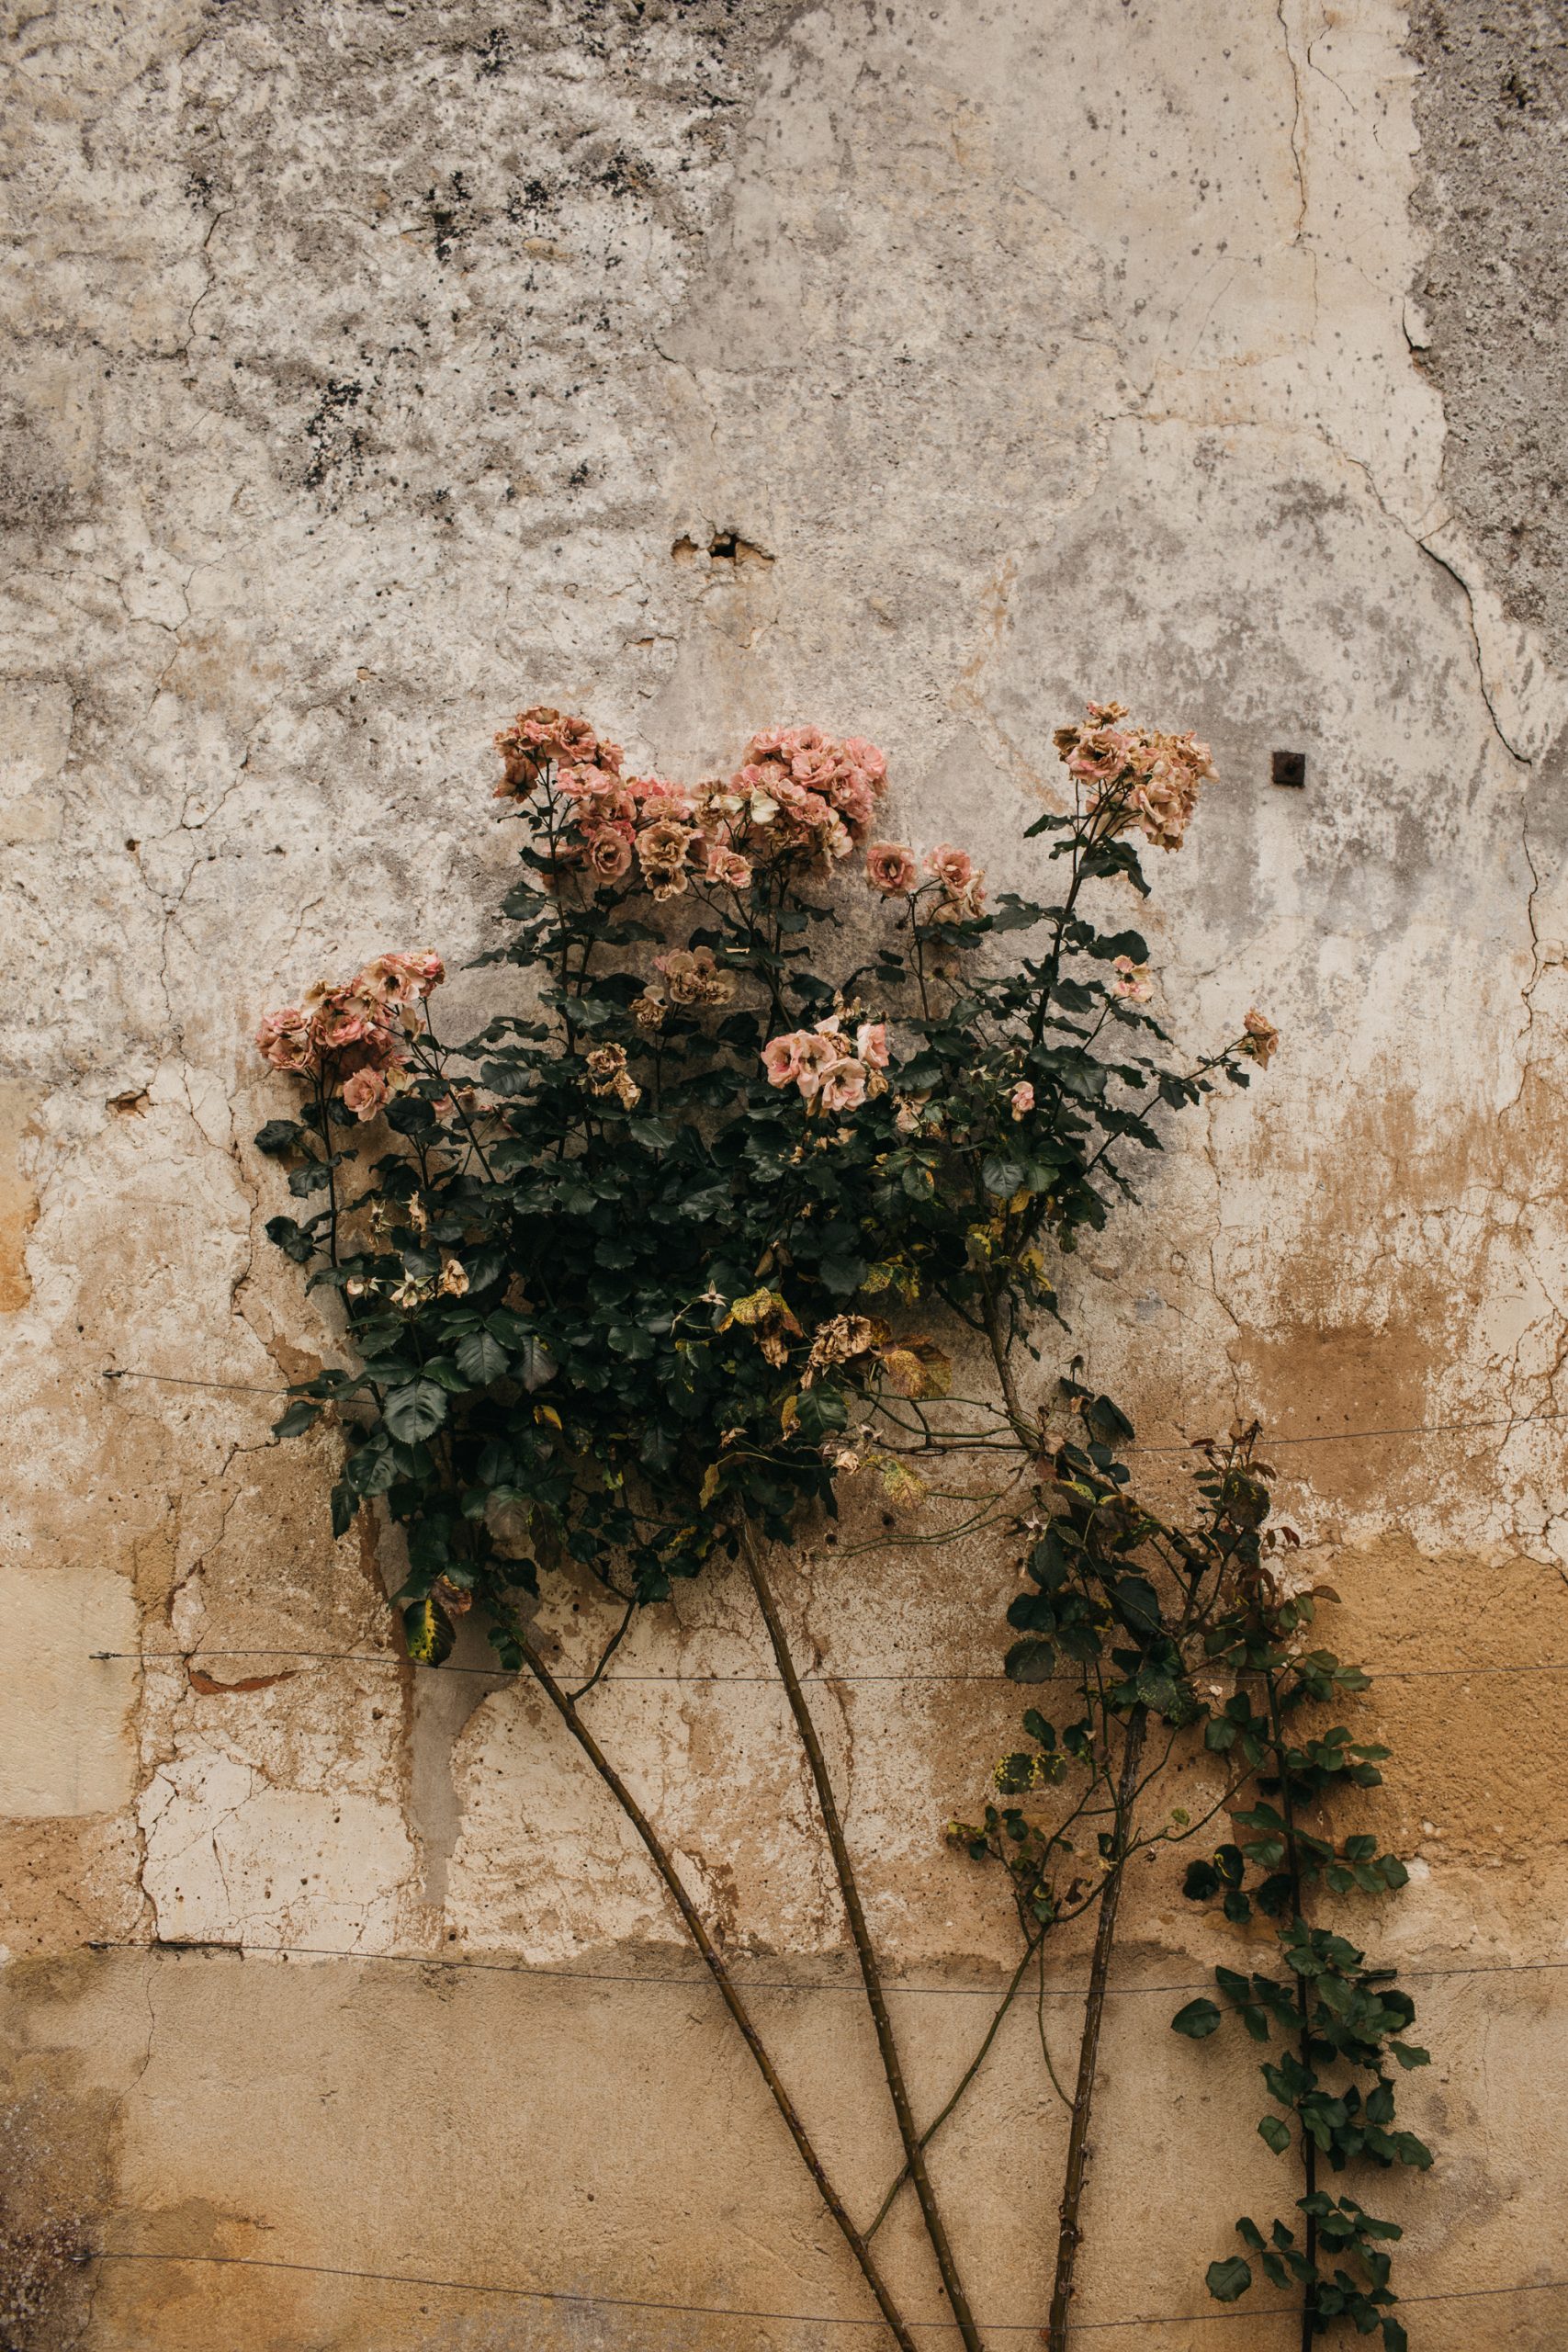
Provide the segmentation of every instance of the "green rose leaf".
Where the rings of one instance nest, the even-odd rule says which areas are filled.
[[[508,1371],[509,1360],[506,1350],[490,1331],[482,1329],[470,1333],[459,1341],[455,1351],[456,1364],[465,1379],[477,1387],[487,1386],[502,1377]]]
[[[1195,2041],[1206,2039],[1217,2030],[1222,2021],[1222,2013],[1213,2002],[1205,1996],[1201,1996],[1184,2006],[1171,2020],[1171,2029],[1178,2033]]]
[[[446,1392],[433,1382],[419,1380],[391,1392],[385,1404],[383,1417],[389,1430],[397,1438],[408,1443],[418,1443],[432,1435],[446,1418],[447,1407]]]
[[[1208,2290],[1215,2300],[1224,2303],[1235,2302],[1249,2289],[1252,2282],[1252,2268],[1244,2257],[1237,2256],[1210,2263],[1205,2275]]]
[[[1024,1187],[1027,1172],[1019,1161],[993,1154],[984,1159],[981,1170],[981,1180],[987,1193],[1004,1199],[1010,1198]]]

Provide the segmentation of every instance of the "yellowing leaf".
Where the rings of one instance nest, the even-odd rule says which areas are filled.
[[[797,1422],[799,1412],[799,1393],[792,1390],[784,1398],[780,1408],[779,1418],[783,1433],[788,1435]]]
[[[699,1498],[700,1506],[705,1509],[712,1501],[719,1485],[721,1467],[717,1463],[708,1465],[703,1479]]]
[[[925,1393],[925,1375],[919,1359],[908,1348],[895,1346],[884,1350],[880,1359],[886,1377],[902,1396],[915,1400]]]
[[[534,1415],[536,1422],[545,1422],[559,1432],[562,1429],[562,1423],[559,1414],[553,1407],[547,1405],[535,1405]]]
[[[903,1388],[902,1393],[910,1397],[945,1397],[951,1391],[953,1369],[951,1360],[942,1350],[924,1335],[916,1335],[900,1341],[897,1352],[911,1361],[918,1370],[919,1386]]]
[[[925,1481],[901,1462],[891,1456],[881,1456],[877,1464],[886,1497],[897,1506],[917,1503],[927,1492]]]

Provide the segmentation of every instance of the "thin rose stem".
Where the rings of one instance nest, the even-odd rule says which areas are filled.
[[[910,2333],[882,2278],[865,2239],[855,2227],[832,2185],[699,1913],[695,1909],[658,1834],[580,1717],[573,1703],[531,1643],[525,1637],[520,1645],[525,1662],[595,1771],[637,1831],[742,2036],[806,2165],[872,2292],[900,2352],[919,2352]]]
[[[742,1526],[741,1549],[811,1771],[875,2030],[882,2064],[913,2185],[949,2302],[966,2352],[984,2352],[927,2171],[921,2141],[915,2125],[876,1961],[822,1747],[789,1649],[787,1636],[750,1527]]]
[[[919,2138],[923,2150],[953,2111],[983,2064],[1011,2006],[1031,1962],[1042,1951],[1044,1929],[1028,1942],[1024,1952],[975,2055],[946,2103]],[[908,2161],[886,2192],[878,2212],[865,2233],[869,2241],[881,2226],[903,2186],[912,2177]]]
[[[1128,1826],[1134,1800],[1146,1718],[1140,1707],[1127,1724],[1116,1808],[1115,1847],[1098,1916],[1064,2177],[1055,2281],[1046,2335],[1048,2352],[1066,2352],[1076,2257],[1082,2235],[1080,2212],[1089,2154],[1088,2140],[1104,2007],[1128,1841]]]

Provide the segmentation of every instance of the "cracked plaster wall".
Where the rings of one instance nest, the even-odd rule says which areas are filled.
[[[812,714],[889,746],[903,830],[976,838],[999,881],[1033,871],[1016,836],[1050,788],[1049,726],[1094,692],[1210,736],[1225,779],[1162,883],[1155,936],[1172,1025],[1196,1041],[1262,1001],[1289,1041],[1265,1084],[1214,1111],[1072,1277],[1074,1341],[1158,1441],[1245,1408],[1287,1437],[1491,1419],[1502,1426],[1292,1452],[1287,1505],[1345,1600],[1345,1642],[1384,1669],[1368,1711],[1400,1750],[1384,1816],[1416,1864],[1385,1931],[1415,1968],[1560,1962],[1568,1763],[1554,1677],[1514,1669],[1568,1657],[1560,1435],[1568,1275],[1561,1144],[1568,965],[1561,748],[1567,618],[1553,513],[1562,25],[1553,10],[1184,0],[1175,6],[567,0],[515,6],[69,0],[10,11],[6,179],[16,237],[0,417],[5,659],[0,801],[12,968],[0,1205],[8,1472],[0,1849],[17,2210],[113,2245],[800,2312],[860,2311],[855,2290],[707,1994],[507,1974],[508,1959],[667,1974],[673,1932],[637,1852],[523,1690],[413,1675],[392,1656],[376,1536],[327,1539],[323,1445],[270,1446],[271,1390],[320,1358],[321,1324],[259,1234],[278,1186],[247,1140],[270,1103],[244,1049],[258,1006],[392,938],[469,951],[511,853],[488,808],[489,732],[521,700],[585,706],[648,763],[707,770],[769,718]],[[745,1683],[603,1689],[595,1716],[725,1933],[764,1974],[823,1984],[769,2009],[808,2111],[863,2200],[891,2167],[833,1905],[776,1695]],[[991,1888],[940,1849],[941,1821],[972,1804],[1014,1710],[983,1687],[883,1682],[823,1696],[824,1725],[889,1954],[921,2099],[948,2075],[1011,1945]],[[1564,1980],[1545,1969],[1418,1986],[1437,2065],[1410,2095],[1443,2160],[1408,2208],[1411,2293],[1555,2277]],[[139,2347],[808,2346],[811,2327],[669,2319],[277,2270],[61,2263],[39,2343]],[[1201,2265],[1270,2175],[1242,2145],[1251,2088],[1172,2041],[1158,1996],[1128,1994],[1108,2037],[1083,2316],[1194,2311]],[[1020,2022],[942,2154],[981,2309],[1007,2323],[1038,2314],[1059,2132]],[[1007,1563],[958,1549],[899,1564],[896,1624],[826,1551],[790,1595],[803,1652],[863,1674],[990,1668]],[[758,1628],[720,1578],[627,1644],[626,1670],[757,1673]],[[1131,1900],[1124,1981],[1186,1982],[1222,1952],[1155,1873]],[[1423,2306],[1424,2346],[1559,2345],[1568,2296]],[[1235,2352],[1235,2326],[1198,2320],[1102,2338]],[[592,1606],[562,1591],[547,1620],[566,1659],[590,1654]],[[905,2220],[891,2257],[923,2311],[936,2297]],[[1273,748],[1307,752],[1304,796],[1269,787]],[[90,1655],[201,1646],[200,1671]],[[389,1953],[498,1962],[466,1979]],[[87,1947],[194,1940],[185,1956]]]

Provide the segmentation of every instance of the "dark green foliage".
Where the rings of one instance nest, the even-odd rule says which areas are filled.
[[[424,1546],[398,1602],[411,1611],[457,1577],[505,1656],[515,1654],[514,1600],[552,1561],[577,1560],[626,1600],[658,1601],[751,1521],[785,1541],[808,1511],[834,1511],[835,1462],[855,1449],[898,1500],[919,1490],[899,1456],[922,1446],[927,1401],[944,1393],[947,1358],[915,1317],[1013,1339],[1055,1305],[1044,1250],[1103,1223],[1130,1155],[1158,1147],[1153,1106],[1198,1100],[1215,1069],[1239,1080],[1247,1040],[1190,1076],[1169,1068],[1158,1023],[1111,985],[1113,958],[1144,951],[1136,933],[1101,933],[1079,910],[1085,885],[1121,877],[1144,888],[1122,816],[1086,812],[1038,820],[1068,879],[1054,905],[1006,896],[994,915],[961,909],[933,882],[888,899],[797,852],[761,860],[742,889],[691,875],[678,898],[656,903],[637,872],[594,887],[570,842],[575,808],[541,766],[501,943],[480,960],[525,977],[532,1010],[499,1015],[456,1050],[412,1022],[409,1080],[383,1108],[389,1148],[364,1170],[328,1065],[297,1120],[270,1119],[257,1142],[287,1161],[300,1217],[272,1219],[268,1237],[340,1296],[351,1367],[300,1384],[280,1435],[307,1426],[303,1406],[333,1407],[346,1452],[332,1510],[338,1530],[374,1498]],[[893,1065],[855,1108],[835,1114],[768,1080],[760,1047],[837,1014],[846,1028],[886,1020]],[[1073,1602],[1044,1603],[1009,1668],[1025,1679],[1090,1643]],[[834,895],[849,888],[880,931],[868,958],[852,969]],[[1146,1591],[1130,1576],[1104,1604],[1136,1641],[1153,1633]],[[704,964],[695,989],[660,975],[671,948]],[[991,941],[999,933],[1040,935],[1035,951],[996,960]],[[1090,1433],[1111,1434],[1114,1408],[1085,1408]],[[419,1655],[434,1660],[441,1642],[422,1615]]]
[[[1434,2160],[1425,2143],[1395,2123],[1395,2086],[1399,2074],[1428,2064],[1427,2052],[1406,2040],[1415,2005],[1350,1938],[1303,1916],[1314,1889],[1344,1901],[1380,1896],[1406,1883],[1407,1871],[1371,1833],[1329,1826],[1348,1792],[1380,1785],[1386,1747],[1355,1740],[1343,1724],[1310,1730],[1303,1718],[1368,1687],[1368,1677],[1325,1649],[1304,1647],[1320,1594],[1284,1589],[1254,1536],[1246,1570],[1203,1632],[1204,1657],[1237,1686],[1205,1725],[1204,1745],[1236,1773],[1232,1815],[1239,1836],[1188,1867],[1182,1891],[1196,1903],[1215,1901],[1238,1927],[1259,1916],[1272,1924],[1280,1970],[1214,1970],[1224,2009],[1207,1998],[1189,2002],[1171,2021],[1176,2031],[1196,2041],[1215,2033],[1228,2011],[1265,2052],[1259,2071],[1273,2105],[1257,2129],[1276,2155],[1297,2150],[1307,2178],[1300,2233],[1277,2219],[1268,2237],[1247,2217],[1236,2228],[1273,2286],[1301,2290],[1311,2334],[1344,2317],[1364,2335],[1380,2329],[1386,2352],[1402,2352],[1405,2333],[1391,2313],[1389,2244],[1402,2233],[1348,2199],[1331,2199],[1316,2188],[1320,2159],[1337,2173],[1355,2162],[1426,2170]],[[1201,1482],[1212,1495],[1246,1495],[1245,1514],[1259,1528],[1267,1512],[1266,1476],[1249,1443]],[[1239,2256],[1210,2266],[1210,2290],[1222,2301],[1235,2301],[1252,2283],[1252,2267]]]

